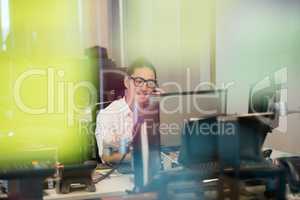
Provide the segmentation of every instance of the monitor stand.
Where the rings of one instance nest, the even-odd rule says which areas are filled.
[[[148,176],[149,156],[149,146],[147,134],[147,125],[146,123],[143,119],[142,121],[137,123],[134,129],[135,136],[133,139],[133,161],[134,175],[134,179],[135,185],[134,192],[140,192],[140,191],[148,181]]]
[[[143,186],[147,185],[147,184],[149,180],[149,146],[147,132],[147,125],[145,121],[142,125],[141,130],[141,136],[142,156],[143,174]]]

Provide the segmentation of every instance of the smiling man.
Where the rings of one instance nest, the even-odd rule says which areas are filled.
[[[124,97],[111,103],[108,107],[100,111],[97,117],[97,124],[95,133],[100,156],[104,162],[115,162],[120,160],[124,152],[120,152],[117,150],[124,148],[123,145],[131,141],[134,124],[136,123],[139,110],[148,104],[150,95],[154,93],[159,93],[162,91],[157,86],[157,80],[156,69],[150,62],[143,58],[139,58],[128,67],[127,75],[124,79],[124,84],[126,89]],[[128,154],[127,159],[130,159],[130,154]]]

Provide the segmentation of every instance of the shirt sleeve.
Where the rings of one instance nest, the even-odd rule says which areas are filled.
[[[101,134],[103,130],[103,128],[101,124],[102,124],[102,120],[101,113],[100,111],[97,116],[96,123],[95,135],[97,143],[99,156],[102,156],[103,152],[103,135]]]
[[[98,113],[97,117],[96,122],[95,136],[97,141],[98,148],[98,152],[100,157],[102,156],[106,147],[113,142],[115,142],[120,138],[128,138],[128,142],[129,141],[131,140],[132,130],[132,119],[129,117],[124,117],[128,115],[121,112],[116,113],[110,112],[103,110],[102,110]]]
[[[112,120],[111,119],[108,115],[103,112],[100,111],[98,114],[96,122],[96,126],[95,135],[98,147],[98,152],[100,157],[101,156],[103,155],[104,142],[111,139],[109,139],[111,135],[110,132],[110,127],[109,129]]]
[[[113,137],[118,131],[118,126],[117,128],[118,123],[117,123],[115,114],[100,111],[97,116],[96,124],[95,135],[98,147],[98,150],[99,156],[103,156],[104,144],[108,144],[112,142],[113,141]]]

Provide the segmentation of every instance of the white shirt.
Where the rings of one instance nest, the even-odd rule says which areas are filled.
[[[109,144],[113,142],[118,142],[119,139],[127,139],[128,142],[132,140],[133,121],[133,113],[126,102],[124,98],[114,101],[107,107],[99,112],[97,117],[95,134],[99,151],[99,155],[102,156],[103,154],[103,149],[104,143]]]

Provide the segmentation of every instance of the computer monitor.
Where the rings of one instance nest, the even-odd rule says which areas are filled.
[[[227,90],[217,89],[215,90],[204,90],[188,92],[165,94],[160,102],[160,130],[161,136],[166,138],[168,140],[172,140],[172,136],[178,138],[177,145],[180,146],[179,161],[182,164],[187,167],[215,161],[217,160],[217,136],[219,129],[217,122],[217,115],[225,115],[227,111]],[[168,112],[177,105],[178,106],[176,112],[172,113]]]
[[[159,115],[159,103],[156,101],[150,101],[149,105],[136,113],[134,111],[134,115],[138,114],[137,117],[137,121],[133,129],[133,139],[132,143],[133,149],[133,160],[134,176],[135,190],[139,191],[150,182],[155,175],[159,172],[161,168],[160,151],[160,139],[159,124],[160,120]]]
[[[265,125],[265,127],[269,128],[269,132],[271,132],[275,129],[279,127],[282,122],[280,115],[280,108],[278,107],[281,103],[281,101],[285,101],[284,97],[285,95],[285,86],[283,82],[278,82],[274,76],[270,76],[261,81],[258,82],[252,86],[250,90],[249,101],[249,114],[259,114],[253,117],[257,121]],[[257,134],[257,138],[252,140],[259,140],[258,148],[261,149],[265,141],[267,134],[267,133]],[[267,115],[258,115],[264,113]],[[269,115],[266,113],[270,113]]]
[[[262,150],[267,134],[272,132],[279,124],[279,112],[277,108],[278,103],[280,103],[281,99],[282,85],[275,82],[274,78],[268,76],[267,78],[253,85],[250,90],[249,101],[249,113],[247,114],[236,115],[232,120],[225,119],[220,123],[225,124],[230,124],[233,126],[235,134],[231,135],[222,134],[218,139],[219,159],[231,165],[235,164],[237,165],[242,162],[256,161],[258,162],[263,161]]]
[[[182,128],[183,130],[186,121],[200,119],[204,117],[213,116],[227,112],[227,90],[205,90],[185,92],[171,93],[166,93],[159,97],[160,109],[160,129],[162,146],[166,147],[175,146],[180,146],[181,142]]]
[[[271,82],[266,86],[258,88],[254,87],[250,90],[249,114],[241,115],[230,115],[216,114],[215,116],[207,117],[200,119],[187,121],[184,125],[182,131],[180,157],[180,162],[185,166],[191,166],[204,163],[224,160],[229,163],[234,164],[240,163],[242,161],[261,161],[262,158],[261,153],[262,147],[264,143],[266,135],[278,126],[278,116],[274,107],[275,103],[280,101],[280,97],[277,86]]]
[[[210,117],[186,122],[182,130],[181,149],[180,148],[179,162],[185,166],[188,167],[196,166],[200,164],[212,162],[216,162],[218,158],[217,143],[218,131],[217,117]]]
[[[263,122],[269,125],[273,128],[274,128],[278,127],[279,123],[279,113],[276,107],[276,105],[280,103],[281,95],[281,88],[282,90],[281,84],[276,84],[274,79],[269,78],[269,77],[253,85],[250,90],[249,99],[249,110],[248,108],[249,113],[264,113],[271,112],[275,114],[270,116],[266,118],[262,117],[257,117]]]

